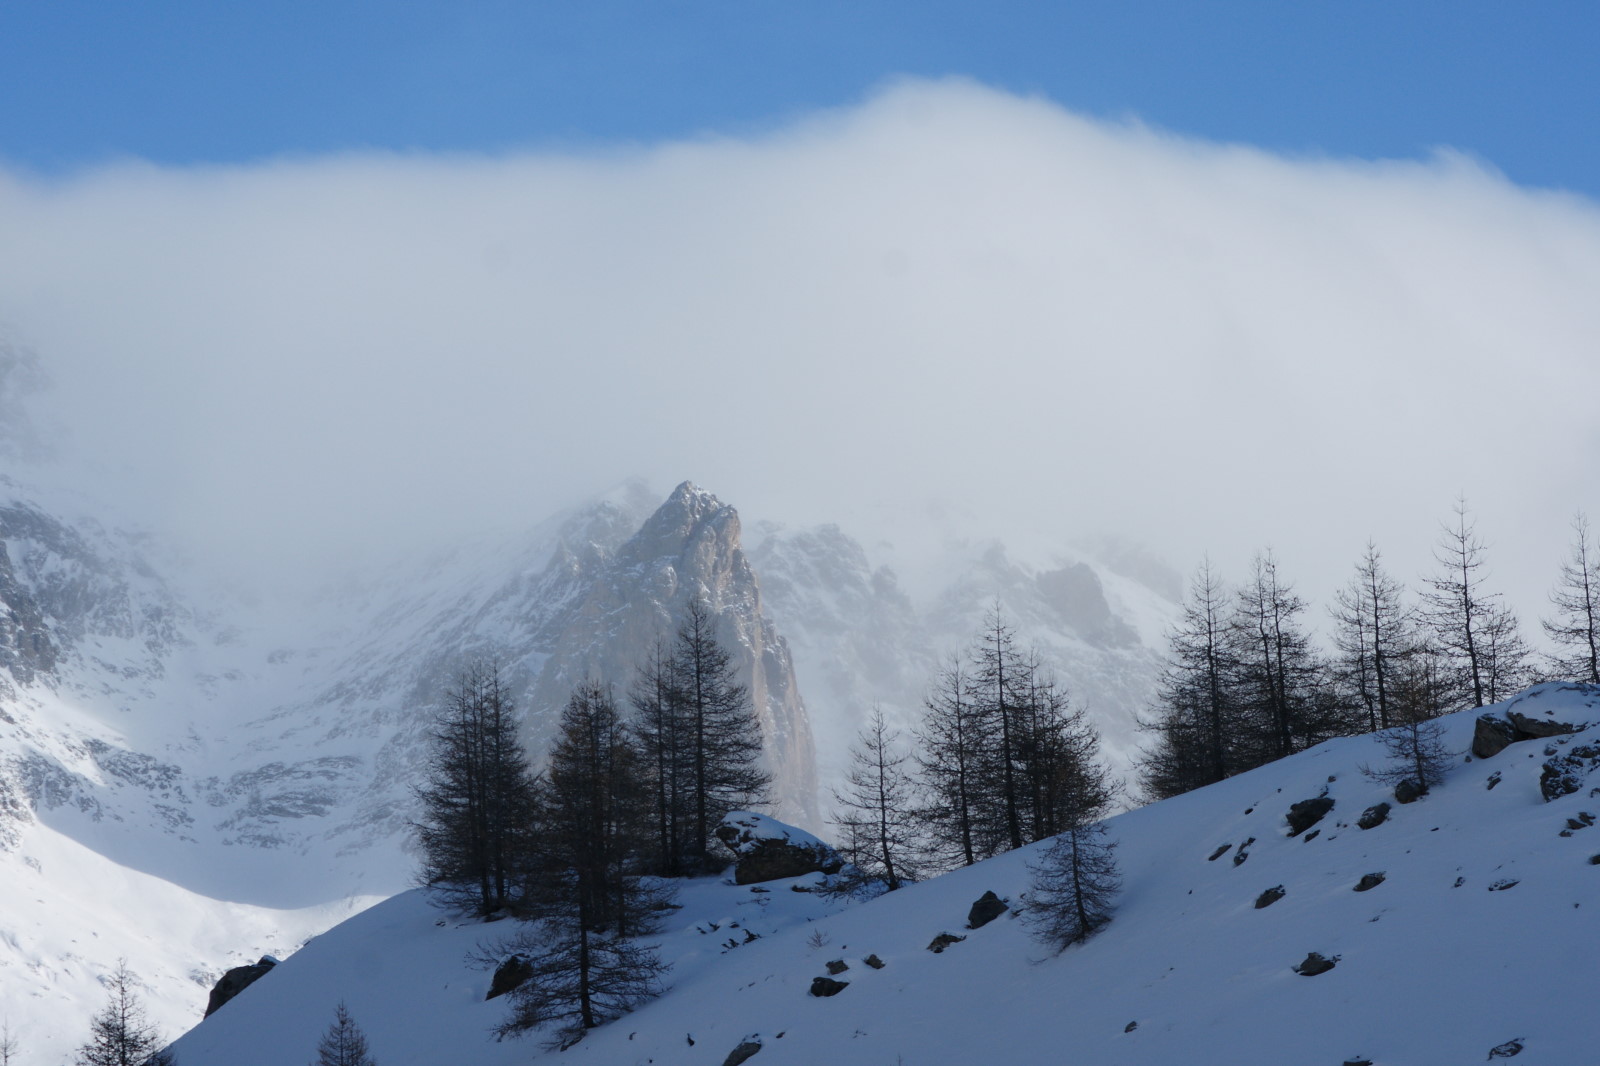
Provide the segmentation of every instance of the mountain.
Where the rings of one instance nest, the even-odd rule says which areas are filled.
[[[1589,834],[1600,807],[1599,687],[1545,684],[1484,713],[1541,732],[1483,759],[1465,754],[1479,730],[1472,710],[1443,718],[1446,745],[1456,753],[1443,785],[1408,805],[1362,771],[1388,758],[1377,737],[1342,738],[1207,788],[1110,818],[1123,883],[1114,920],[1089,941],[1056,954],[1036,943],[1017,916],[1041,844],[853,906],[805,892],[818,876],[743,888],[716,877],[687,882],[659,945],[673,967],[668,992],[563,1052],[542,1050],[537,1038],[496,1043],[488,1032],[506,1008],[485,997],[491,976],[464,958],[502,933],[498,926],[458,920],[432,907],[420,890],[392,898],[319,937],[175,1044],[182,1063],[274,1066],[307,1059],[343,999],[384,1066],[445,1062],[495,1063],[720,1064],[742,1046],[757,1065],[1076,1061],[1119,1064],[1464,1063],[1519,1056],[1518,1062],[1565,1064],[1592,1060],[1591,952],[1600,932],[1600,836]],[[991,890],[1012,908],[982,929],[965,929],[970,906]],[[1286,817],[1298,801],[1322,800],[1322,820],[1294,835]],[[808,994],[833,961],[846,987],[826,999]],[[963,938],[936,955],[929,942],[946,931]],[[1333,967],[1307,965],[1313,952]]]
[[[748,534],[735,508],[687,482],[663,497],[629,484],[510,535],[477,537],[426,557],[377,563],[303,604],[207,582],[160,537],[124,528],[89,502],[0,479],[0,894],[15,902],[0,914],[0,995],[65,1049],[102,998],[98,979],[125,955],[147,983],[153,1016],[171,1032],[191,1025],[219,973],[266,953],[285,955],[335,920],[411,886],[411,785],[423,771],[431,714],[456,673],[475,657],[498,663],[531,752],[541,752],[573,683],[593,675],[624,688],[656,640],[670,636],[691,597],[706,597],[761,721],[779,817],[825,833],[830,789],[838,783],[863,711],[876,702],[908,729],[941,654],[965,647],[999,596],[1024,640],[1039,646],[1100,724],[1113,760],[1125,768],[1134,745],[1133,718],[1149,696],[1161,626],[1174,607],[1147,573],[1121,566],[1114,553],[1014,552],[998,542],[936,533],[932,547],[856,539],[839,525],[787,528],[761,522]]]

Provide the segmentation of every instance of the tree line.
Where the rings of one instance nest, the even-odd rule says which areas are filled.
[[[1315,646],[1307,626],[1308,605],[1283,576],[1271,551],[1258,553],[1244,582],[1230,588],[1206,560],[1193,575],[1180,619],[1170,634],[1168,661],[1150,719],[1144,725],[1152,737],[1139,766],[1142,789],[1155,799],[1199,788],[1338,736],[1386,730],[1418,739],[1418,726],[1452,709],[1493,704],[1540,680],[1571,680],[1600,684],[1600,556],[1584,516],[1575,518],[1573,545],[1551,598],[1553,614],[1542,623],[1556,650],[1540,661],[1525,642],[1516,613],[1486,583],[1486,550],[1464,501],[1459,500],[1435,550],[1436,568],[1413,600],[1386,567],[1376,546],[1370,543],[1330,609],[1331,641],[1326,653]]]
[[[765,803],[771,777],[761,768],[761,733],[746,687],[737,683],[731,657],[714,636],[715,617],[703,602],[694,601],[672,641],[659,645],[633,678],[622,707],[609,683],[596,679],[577,686],[563,709],[543,770],[536,773],[520,742],[512,705],[493,667],[481,664],[468,670],[449,693],[433,730],[430,766],[417,794],[422,812],[415,829],[421,857],[420,880],[434,888],[444,903],[484,917],[501,914],[520,919],[516,933],[479,953],[485,966],[513,960],[522,978],[509,995],[512,1011],[498,1031],[506,1036],[549,1026],[561,1047],[658,992],[665,968],[644,941],[672,905],[669,878],[715,872],[724,864],[714,855],[714,832],[725,813]]]

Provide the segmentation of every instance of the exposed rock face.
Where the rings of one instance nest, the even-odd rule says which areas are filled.
[[[1008,905],[991,890],[984,893],[970,908],[967,925],[968,929],[977,929],[999,917],[1009,909]]]
[[[1334,806],[1334,799],[1324,796],[1295,802],[1285,816],[1290,829],[1290,836],[1297,836],[1305,830],[1318,823]]]
[[[1540,781],[1540,788],[1544,799],[1548,802],[1576,792],[1583,788],[1591,774],[1600,768],[1600,744],[1585,744],[1575,746],[1550,758],[1543,764]]]
[[[1476,720],[1471,750],[1474,757],[1482,759],[1494,756],[1519,738],[1516,731],[1508,721],[1491,714],[1484,714]]]
[[[834,996],[848,987],[849,982],[838,981],[828,977],[819,976],[813,979],[809,992],[811,996],[822,998]]]
[[[531,711],[551,721],[577,684],[597,677],[625,686],[659,641],[673,639],[692,600],[703,600],[715,617],[715,636],[733,659],[740,682],[746,686],[765,741],[780,811],[787,817],[817,824],[815,751],[809,722],[797,685],[789,649],[763,611],[761,589],[740,544],[741,526],[736,510],[686,481],[613,553],[593,541],[579,549],[568,548],[550,565],[574,572],[573,600],[562,616],[530,697]]]
[[[739,1044],[727,1057],[724,1061],[723,1066],[740,1066],[762,1050],[762,1044],[754,1041],[746,1041]]]
[[[1309,953],[1301,963],[1293,968],[1295,972],[1303,976],[1316,976],[1327,972],[1335,967],[1338,957],[1328,958],[1314,951]]]
[[[211,990],[204,1016],[208,1017],[251,985],[276,966],[278,960],[271,956],[262,956],[257,963],[233,968],[225,972]]]
[[[1569,734],[1581,727],[1547,718],[1535,718],[1513,710],[1507,713],[1507,718],[1510,724],[1522,738],[1541,739]]]
[[[500,963],[492,976],[490,988],[484,999],[490,1000],[509,993],[527,981],[533,974],[532,962],[520,955],[512,955]]]
[[[1381,802],[1365,809],[1357,822],[1358,828],[1364,830],[1370,829],[1382,824],[1387,820],[1391,807],[1388,802]]]
[[[735,883],[745,885],[821,872],[832,874],[843,868],[843,861],[834,849],[805,831],[754,812],[735,811],[728,814],[715,831],[717,838],[736,856]]]

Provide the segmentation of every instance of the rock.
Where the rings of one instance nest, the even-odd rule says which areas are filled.
[[[1415,780],[1407,778],[1399,782],[1394,788],[1394,798],[1401,804],[1408,804],[1414,802],[1422,796],[1425,790]]]
[[[1228,851],[1232,845],[1230,844],[1222,844],[1208,857],[1208,861],[1214,861]]]
[[[1278,885],[1261,893],[1256,900],[1254,905],[1256,909],[1262,909],[1276,902],[1284,897],[1286,893],[1283,885]]]
[[[1583,787],[1590,774],[1600,767],[1600,745],[1586,744],[1575,747],[1563,754],[1559,754],[1544,763],[1540,780],[1540,790],[1547,802],[1578,791]]]
[[[204,1016],[208,1017],[272,969],[279,961],[271,955],[263,955],[256,964],[234,967],[225,972],[211,990]]]
[[[1502,775],[1500,771],[1496,771],[1487,779],[1486,785],[1486,789],[1491,791],[1502,781]]]
[[[1293,968],[1295,972],[1303,976],[1316,976],[1327,972],[1335,967],[1338,957],[1328,958],[1314,951],[1308,954],[1301,964]]]
[[[1383,872],[1374,872],[1363,875],[1353,890],[1359,892],[1366,892],[1384,882],[1387,875]]]
[[[811,996],[822,998],[830,997],[836,995],[847,987],[849,983],[835,980],[829,977],[820,976],[813,979],[809,992]]]
[[[725,816],[715,832],[717,837],[736,856],[735,881],[740,886],[820,872],[830,874],[842,869],[843,861],[833,848],[805,831],[764,815],[745,811],[734,811]]]
[[[762,1043],[747,1040],[738,1045],[724,1060],[723,1066],[740,1066],[762,1050]]]
[[[1488,1061],[1497,1058],[1510,1058],[1519,1054],[1524,1048],[1523,1039],[1519,1038],[1506,1042],[1491,1049],[1488,1056]]]
[[[965,937],[942,932],[932,940],[928,946],[928,950],[936,954],[941,953],[950,945],[964,941]]]
[[[1478,758],[1490,758],[1520,738],[1510,723],[1494,715],[1484,714],[1476,720],[1471,749],[1472,755]]]
[[[1529,717],[1513,710],[1507,714],[1511,727],[1525,738],[1548,738],[1570,734],[1577,731],[1580,727],[1575,725],[1559,722],[1552,719],[1541,719]]]
[[[972,906],[969,911],[967,927],[972,930],[982,927],[1009,910],[1009,906],[992,891],[987,891]]]
[[[826,962],[826,967],[830,975],[836,976],[839,974],[848,970],[849,966],[843,959]]]
[[[884,968],[885,964],[876,954],[870,954],[863,960],[864,964],[874,969],[880,969]]]
[[[1343,1062],[1342,1066],[1374,1066],[1373,1061],[1365,1058],[1359,1058],[1357,1059],[1348,1059]]]
[[[492,977],[490,988],[485,999],[490,1000],[513,991],[533,975],[532,962],[520,955],[514,954],[503,961],[496,969]]]
[[[1255,842],[1255,837],[1250,837],[1240,845],[1232,860],[1235,867],[1239,866],[1249,857],[1247,849]]]
[[[1600,866],[1600,854],[1595,854],[1590,857],[1589,864],[1593,865]]]
[[[1130,1033],[1136,1030],[1138,1026],[1137,1021],[1131,1021],[1124,1027],[1124,1033]]]
[[[1488,886],[1488,891],[1503,891],[1514,887],[1521,882],[1516,879],[1501,879],[1494,882]]]
[[[1319,822],[1334,806],[1334,800],[1326,795],[1311,799],[1303,800],[1292,804],[1286,817],[1290,830],[1290,836],[1295,836]]]
[[[1365,830],[1370,829],[1382,824],[1386,821],[1391,808],[1390,804],[1386,802],[1381,802],[1367,808],[1359,818],[1357,822],[1358,828]]]

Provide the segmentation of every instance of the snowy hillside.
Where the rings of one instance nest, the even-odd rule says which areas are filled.
[[[1124,886],[1114,922],[1089,942],[1054,956],[1029,939],[1015,915],[1036,848],[1015,852],[857,906],[838,906],[799,890],[814,877],[745,888],[712,878],[687,884],[661,948],[674,965],[668,993],[563,1052],[541,1051],[537,1041],[494,1043],[487,1034],[505,1009],[484,997],[490,978],[463,957],[498,934],[498,926],[457,922],[412,891],[381,904],[321,936],[175,1045],[185,1066],[270,1066],[306,1060],[343,998],[383,1066],[444,1063],[722,1064],[738,1045],[758,1043],[757,1066],[1077,1061],[1108,1064],[1469,1063],[1517,1051],[1519,1063],[1565,1066],[1594,1060],[1591,960],[1600,925],[1600,830],[1588,831],[1600,806],[1600,724],[1571,735],[1517,742],[1487,759],[1468,758],[1477,715],[1465,711],[1445,719],[1454,760],[1444,785],[1406,806],[1360,770],[1385,759],[1374,737],[1343,738],[1208,788],[1112,818]],[[1600,689],[1546,684],[1490,711],[1574,724],[1600,720]],[[1334,804],[1319,824],[1291,837],[1284,817],[1293,802],[1326,795]],[[1012,902],[1013,912],[976,931],[963,928],[970,905],[989,889]],[[837,959],[848,987],[826,999],[807,992]],[[1370,807],[1389,801],[1388,819],[1365,830],[1355,824]],[[1295,971],[1312,951],[1336,963],[1316,976]],[[943,931],[966,937],[939,954],[927,947]]]

